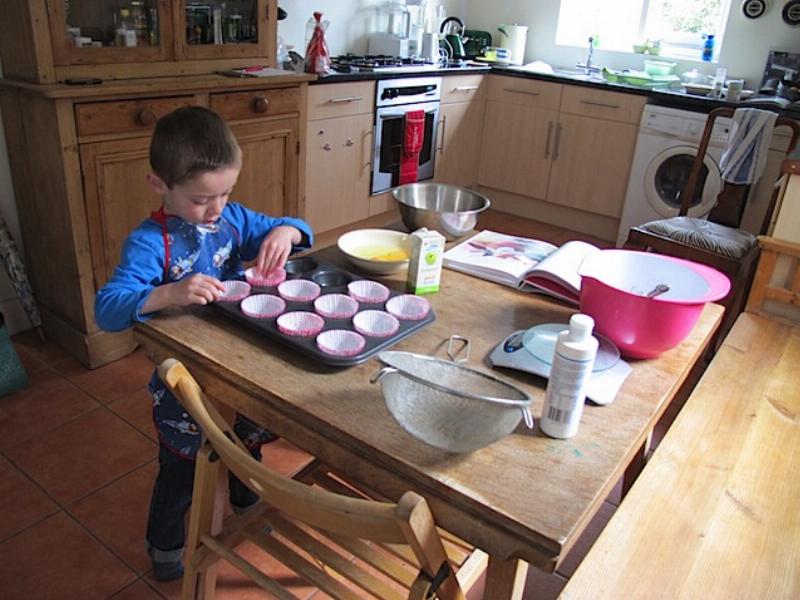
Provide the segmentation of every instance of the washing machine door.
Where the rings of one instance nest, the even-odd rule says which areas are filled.
[[[657,155],[650,163],[647,169],[645,179],[645,194],[647,202],[662,217],[673,217],[678,215],[682,199],[682,194],[689,177],[697,151],[696,147],[686,145],[668,148]],[[712,157],[706,154],[703,169],[700,176],[700,182],[691,201],[688,215],[695,217],[705,217],[714,206],[722,187],[721,173],[719,167]]]

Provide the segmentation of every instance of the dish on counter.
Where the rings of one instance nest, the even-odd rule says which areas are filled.
[[[362,229],[343,234],[338,241],[338,247],[352,264],[367,272],[377,274],[387,274],[403,270],[408,266],[409,260],[410,244],[408,234],[392,230],[378,229]]]
[[[709,84],[693,83],[685,83],[682,84],[684,88],[688,94],[702,96],[706,96],[713,90],[713,86]]]

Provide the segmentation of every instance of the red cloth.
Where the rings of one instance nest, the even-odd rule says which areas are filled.
[[[404,122],[404,139],[401,153],[398,184],[403,184],[417,182],[418,176],[419,156],[423,145],[425,129],[425,110],[413,110],[406,112]]]

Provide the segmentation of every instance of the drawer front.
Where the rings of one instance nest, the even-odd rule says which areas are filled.
[[[138,131],[150,132],[158,119],[178,108],[194,105],[195,101],[193,96],[180,97],[136,99],[122,101],[102,102],[96,102],[76,105],[75,111],[78,135],[82,136],[113,133],[126,133]]]
[[[210,107],[227,121],[258,118],[299,112],[300,93],[298,87],[283,88],[212,94],[210,100]]]
[[[564,85],[562,95],[561,112],[582,116],[593,117],[639,125],[643,108],[646,102],[646,98],[641,96],[608,91],[585,87]]]
[[[491,76],[488,91],[488,99],[491,100],[558,111],[560,105],[562,85],[554,83],[517,77],[497,76]]]
[[[308,119],[313,120],[362,114],[373,114],[375,104],[375,81],[329,84],[309,86],[308,97]]]
[[[459,102],[463,102],[478,99],[483,99],[486,94],[485,76],[481,74],[474,74],[470,75],[446,76],[442,78],[441,104]]]

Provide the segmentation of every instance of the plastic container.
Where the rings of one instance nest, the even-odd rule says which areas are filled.
[[[653,358],[676,346],[688,336],[698,319],[706,303],[723,299],[730,291],[730,281],[725,275],[714,269],[701,264],[654,253],[612,249],[594,253],[583,261],[579,270],[581,280],[580,311],[594,318],[598,333],[607,337],[617,346],[623,356],[635,358]],[[670,285],[669,291],[653,298],[646,296],[658,284]]]
[[[647,74],[656,76],[667,75],[674,75],[677,65],[677,63],[667,61],[646,59],[644,62],[644,70]]]
[[[565,439],[577,434],[586,394],[586,385],[591,375],[599,344],[598,340],[591,335],[594,325],[594,320],[586,314],[575,314],[570,318],[569,329],[563,331],[558,335],[545,397],[540,424],[541,430],[550,437]]]
[[[714,52],[715,38],[714,34],[706,34],[701,55],[701,59],[706,62],[710,62],[713,60]]]

